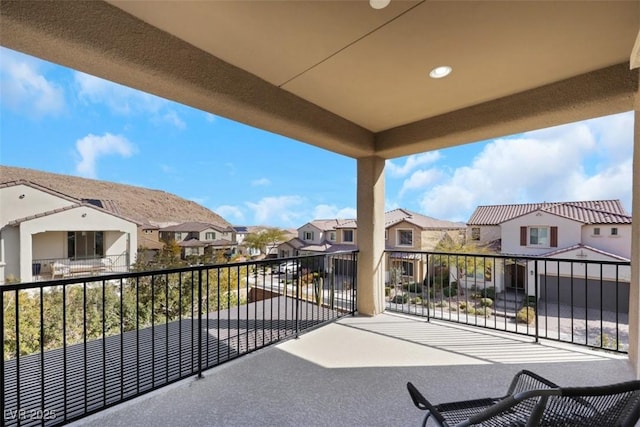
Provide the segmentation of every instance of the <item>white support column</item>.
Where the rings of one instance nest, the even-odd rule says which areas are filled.
[[[358,256],[357,283],[357,309],[360,314],[374,316],[384,311],[384,248],[384,199],[385,195],[384,186],[384,173],[385,159],[378,157],[372,156],[358,159],[357,164],[357,241],[359,252]]]
[[[25,229],[21,226],[19,229],[20,251],[20,256],[19,260],[20,264],[20,282],[30,282],[33,280],[32,271],[33,249],[32,251],[32,235],[30,231]]]
[[[632,212],[633,218],[632,222],[631,255],[631,276],[629,310],[629,359],[636,373],[636,377],[640,378],[640,90],[636,94],[634,106],[634,138],[633,161],[632,196]]]

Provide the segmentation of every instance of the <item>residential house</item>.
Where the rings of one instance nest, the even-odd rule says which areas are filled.
[[[160,241],[159,234],[159,226],[146,223],[138,226],[138,256],[145,261],[148,262],[152,261],[164,247],[164,243]]]
[[[631,255],[631,239],[632,217],[627,213],[619,200],[588,201],[481,206],[476,209],[467,224],[471,241],[481,245],[498,243],[502,254],[570,260],[620,261],[629,262]],[[568,262],[540,263],[533,261],[518,261],[516,256],[505,268],[505,274],[484,275],[481,271],[479,276],[486,276],[487,282],[501,290],[507,288],[523,288],[533,278],[546,285],[538,291],[560,296],[560,300],[573,298],[568,288],[585,289],[589,287],[590,277],[600,276],[599,271],[574,272],[575,265]],[[628,281],[631,273],[628,267],[621,269],[611,265],[602,265],[605,287],[615,280]],[[622,300],[628,301],[628,284],[617,291]],[[529,292],[534,292],[535,287],[528,286]],[[584,291],[573,297],[584,295]],[[615,306],[615,300],[610,305]]]
[[[12,181],[0,184],[0,279],[0,283],[16,280],[23,282],[80,275],[127,271],[136,258],[138,223],[104,208],[95,201],[83,201],[27,181]]]
[[[174,241],[181,247],[181,252],[182,258],[193,256],[213,255],[219,252],[228,258],[237,253],[238,244],[235,240],[236,232],[232,227],[223,227],[213,224],[198,222],[187,222],[179,224],[165,227],[159,229],[159,239],[165,242]]]
[[[405,281],[420,281],[424,276],[426,267],[419,262],[420,257],[410,253],[420,251],[432,251],[443,238],[450,238],[456,241],[464,239],[466,226],[461,223],[440,220],[404,209],[396,209],[385,213],[385,232],[386,250],[405,251],[405,253],[395,253],[390,257],[386,280],[389,281],[389,272],[394,268]],[[357,232],[357,221],[352,219],[327,219],[312,221],[298,228],[298,237],[280,245],[279,252],[282,256],[288,256],[324,253],[333,253],[345,250],[352,250],[358,245]]]

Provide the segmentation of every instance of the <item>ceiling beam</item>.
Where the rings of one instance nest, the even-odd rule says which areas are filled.
[[[624,63],[509,96],[380,132],[376,136],[376,155],[386,158],[394,158],[474,142],[510,135],[632,110],[635,94],[638,89],[638,73],[629,70],[629,63]]]
[[[351,157],[372,156],[374,137],[371,132],[197,48],[132,16],[117,8],[101,1],[4,1],[0,2],[0,42],[3,46],[118,83],[252,126],[282,135]]]

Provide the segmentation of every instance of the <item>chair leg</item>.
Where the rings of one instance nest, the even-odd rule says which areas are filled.
[[[428,420],[431,414],[428,410],[424,418],[422,425],[422,427],[426,427],[427,423]]]

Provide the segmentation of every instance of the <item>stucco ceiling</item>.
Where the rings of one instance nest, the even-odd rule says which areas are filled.
[[[522,1],[392,1],[386,9],[373,10],[366,1],[123,1],[95,2],[2,2],[1,44],[199,108],[354,157],[373,155],[392,157],[631,109],[639,75],[628,67],[640,27],[640,1],[576,1],[538,2]],[[429,79],[428,72],[438,65],[450,65],[454,72],[444,79]]]

